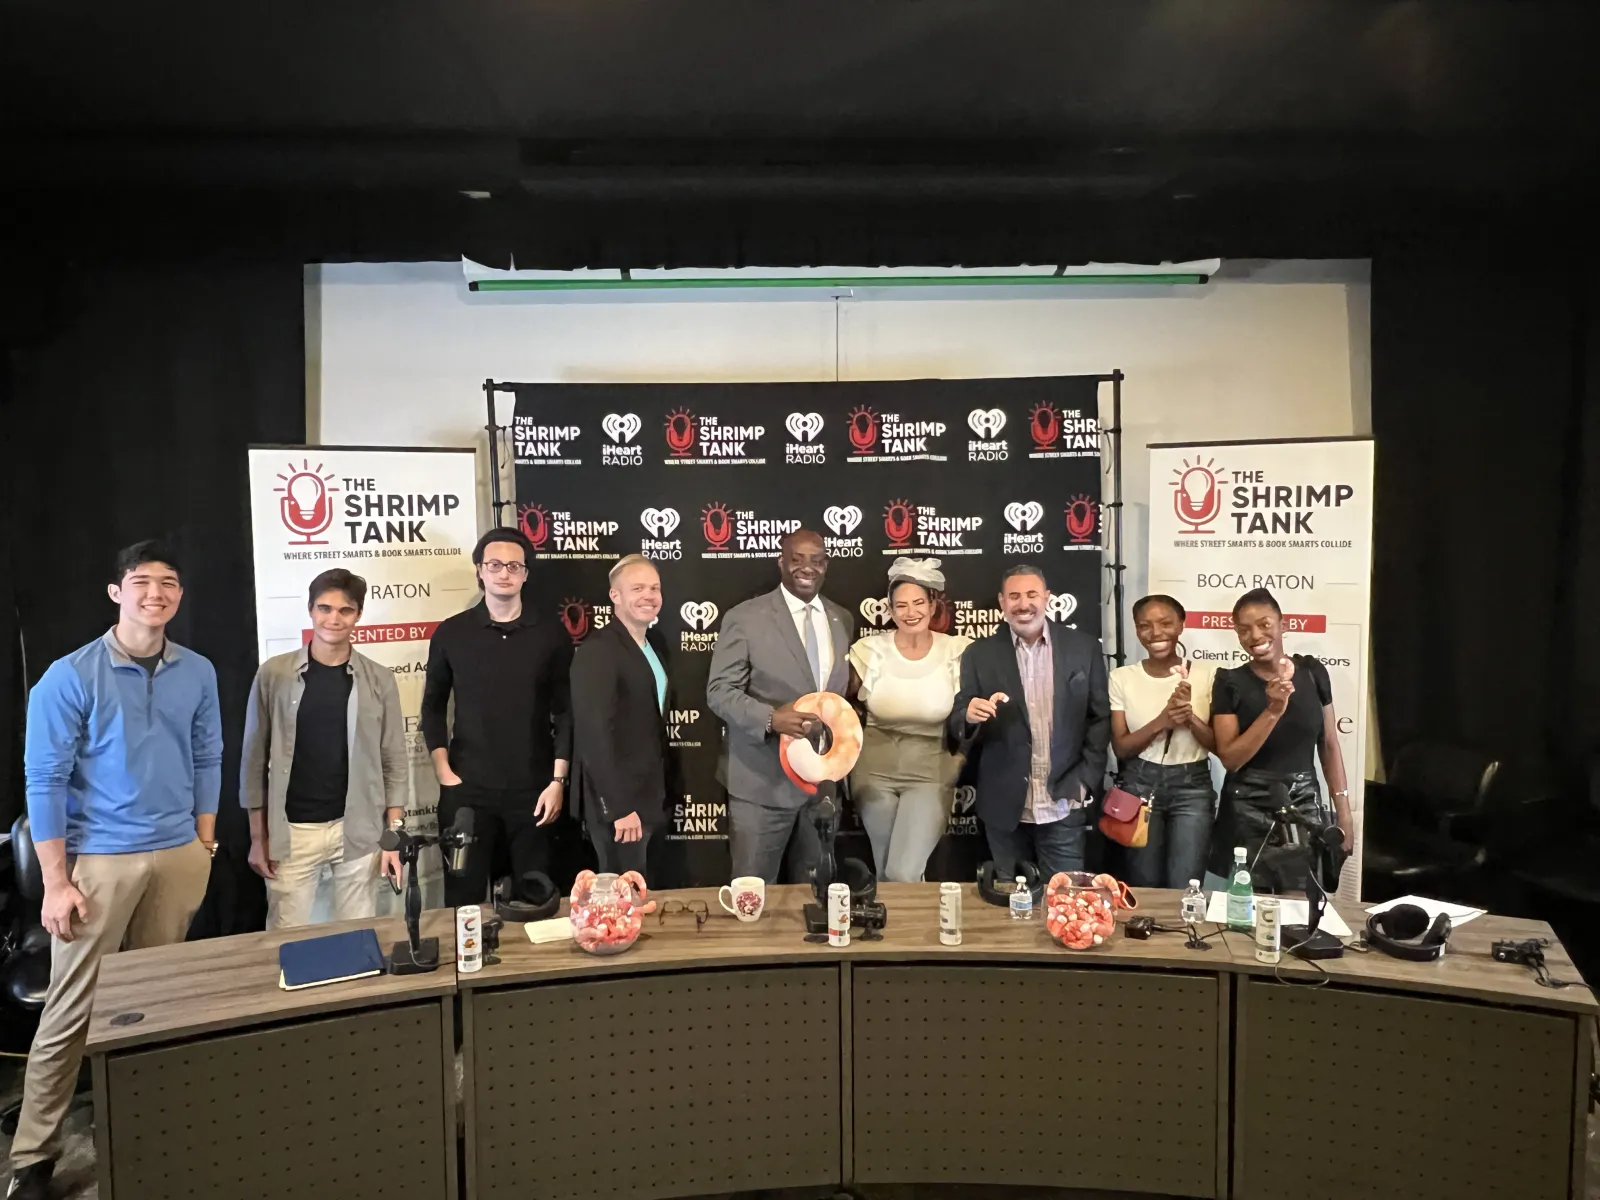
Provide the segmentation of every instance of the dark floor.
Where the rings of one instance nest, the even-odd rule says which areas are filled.
[[[1017,1188],[976,1188],[964,1185],[899,1185],[864,1188],[858,1194],[873,1200],[1128,1200],[1128,1194],[1073,1190]],[[58,1164],[55,1178],[58,1200],[98,1200],[91,1126],[92,1115],[89,1095],[77,1097],[69,1114],[65,1155]],[[1591,1115],[1589,1126],[1587,1200],[1600,1200],[1600,1115]],[[9,1108],[20,1094],[21,1062],[0,1058],[0,1108]],[[784,1191],[742,1193],[735,1197],[703,1198],[714,1200],[826,1200],[831,1191]],[[0,1144],[7,1156],[4,1178],[9,1181],[9,1136],[0,1135]]]

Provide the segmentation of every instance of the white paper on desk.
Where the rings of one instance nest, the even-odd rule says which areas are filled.
[[[1460,926],[1484,914],[1486,910],[1461,905],[1457,905],[1413,895],[1409,895],[1365,909],[1369,915],[1385,912],[1398,905],[1409,904],[1422,908],[1427,914],[1430,921],[1442,913],[1449,914],[1453,926]]]
[[[1279,926],[1309,924],[1309,900],[1277,897],[1279,904]],[[1319,929],[1340,938],[1351,937],[1351,931],[1331,902],[1324,911]],[[1206,921],[1226,925],[1227,892],[1219,890],[1211,893],[1208,903]]]
[[[526,923],[523,928],[532,944],[540,944],[573,939],[573,931],[570,918],[560,917],[551,919]]]

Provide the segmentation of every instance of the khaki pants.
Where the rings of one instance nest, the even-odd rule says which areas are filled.
[[[53,937],[50,985],[40,1023],[29,1054],[18,1126],[11,1150],[13,1171],[58,1156],[57,1138],[75,1089],[86,1041],[100,961],[125,943],[130,950],[182,942],[206,892],[212,859],[197,838],[183,846],[149,852],[77,856],[69,866],[71,879],[86,900],[88,921],[76,922],[71,943]]]
[[[276,861],[275,879],[265,881],[268,901],[267,930],[309,925],[316,893],[325,869],[332,878],[332,920],[370,919],[376,915],[377,889],[379,885],[379,855],[377,851],[345,862],[343,820],[322,823],[290,823],[288,855]]]

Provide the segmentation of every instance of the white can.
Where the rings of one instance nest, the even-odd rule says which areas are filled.
[[[1260,963],[1277,964],[1280,960],[1280,902],[1276,897],[1258,896],[1255,900],[1255,957]]]
[[[954,882],[944,882],[940,884],[939,901],[939,939],[942,944],[953,946],[962,944],[962,898],[961,885]]]
[[[850,918],[851,896],[849,885],[842,883],[832,883],[828,890],[828,938],[830,946],[845,947],[850,944]]]
[[[459,973],[478,972],[482,967],[482,922],[480,906],[468,905],[456,909],[456,968]]]

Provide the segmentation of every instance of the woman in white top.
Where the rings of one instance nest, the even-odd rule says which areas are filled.
[[[946,827],[960,760],[946,750],[943,730],[959,687],[960,657],[971,640],[932,630],[943,608],[944,578],[937,559],[897,558],[890,568],[888,598],[895,630],[859,639],[849,651],[851,697],[864,705],[867,717],[862,752],[851,776],[852,794],[871,843],[879,878],[892,881],[921,881],[929,858]]]
[[[1129,879],[1135,886],[1181,888],[1202,876],[1216,803],[1208,762],[1216,743],[1209,725],[1215,668],[1209,663],[1188,663],[1180,657],[1180,638],[1187,616],[1180,602],[1168,596],[1151,594],[1133,605],[1136,635],[1149,656],[1142,662],[1114,669],[1109,678],[1113,751],[1120,762],[1118,786],[1151,802],[1149,838],[1145,847],[1128,851]]]

